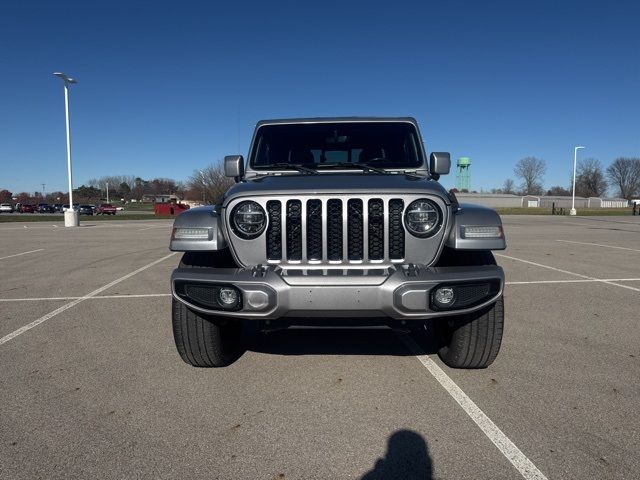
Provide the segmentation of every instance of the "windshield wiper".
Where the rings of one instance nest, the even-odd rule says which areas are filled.
[[[319,165],[317,167],[330,168],[338,167],[341,168],[353,168],[358,169],[369,172],[373,172],[383,174],[391,174],[393,173],[381,168],[371,166],[365,163],[336,162],[338,163],[330,163]]]
[[[284,169],[290,169],[295,170],[301,173],[310,174],[317,174],[318,172],[311,168],[305,166],[301,164],[293,164],[282,162],[284,163],[278,163],[266,165],[265,168],[270,169],[277,169],[275,170]]]

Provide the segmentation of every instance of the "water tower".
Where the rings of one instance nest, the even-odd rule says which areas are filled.
[[[457,168],[456,187],[459,192],[464,190],[471,191],[470,182],[470,169],[471,161],[469,157],[460,157],[457,161]]]

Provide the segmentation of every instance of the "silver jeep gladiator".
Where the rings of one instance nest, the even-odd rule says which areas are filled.
[[[494,362],[500,347],[504,323],[503,298],[504,274],[490,251],[506,248],[501,219],[495,210],[461,203],[438,183],[439,176],[450,172],[450,154],[435,152],[427,158],[415,118],[317,118],[261,121],[257,124],[246,163],[241,155],[224,157],[224,171],[237,182],[224,195],[220,205],[190,209],[175,219],[169,249],[186,253],[171,276],[173,332],[177,349],[184,362],[197,367],[222,367],[231,363],[242,353],[249,330],[255,334],[269,329],[300,325],[380,325],[427,332],[437,342],[438,354],[446,365],[459,368],[483,368]]]

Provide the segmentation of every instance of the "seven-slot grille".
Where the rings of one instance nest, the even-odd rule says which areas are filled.
[[[402,217],[405,205],[403,199],[333,199],[323,200],[317,199],[301,200],[293,199],[268,201],[266,207],[269,222],[266,234],[266,255],[268,261],[312,262],[361,263],[389,260],[403,260],[405,255],[405,235]]]

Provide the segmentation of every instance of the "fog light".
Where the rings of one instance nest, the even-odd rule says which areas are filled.
[[[436,290],[434,295],[434,299],[436,303],[442,306],[448,306],[452,304],[455,298],[454,291],[453,287],[441,287]]]
[[[238,292],[233,288],[224,287],[219,290],[219,298],[221,305],[229,307],[234,306],[238,301]]]

